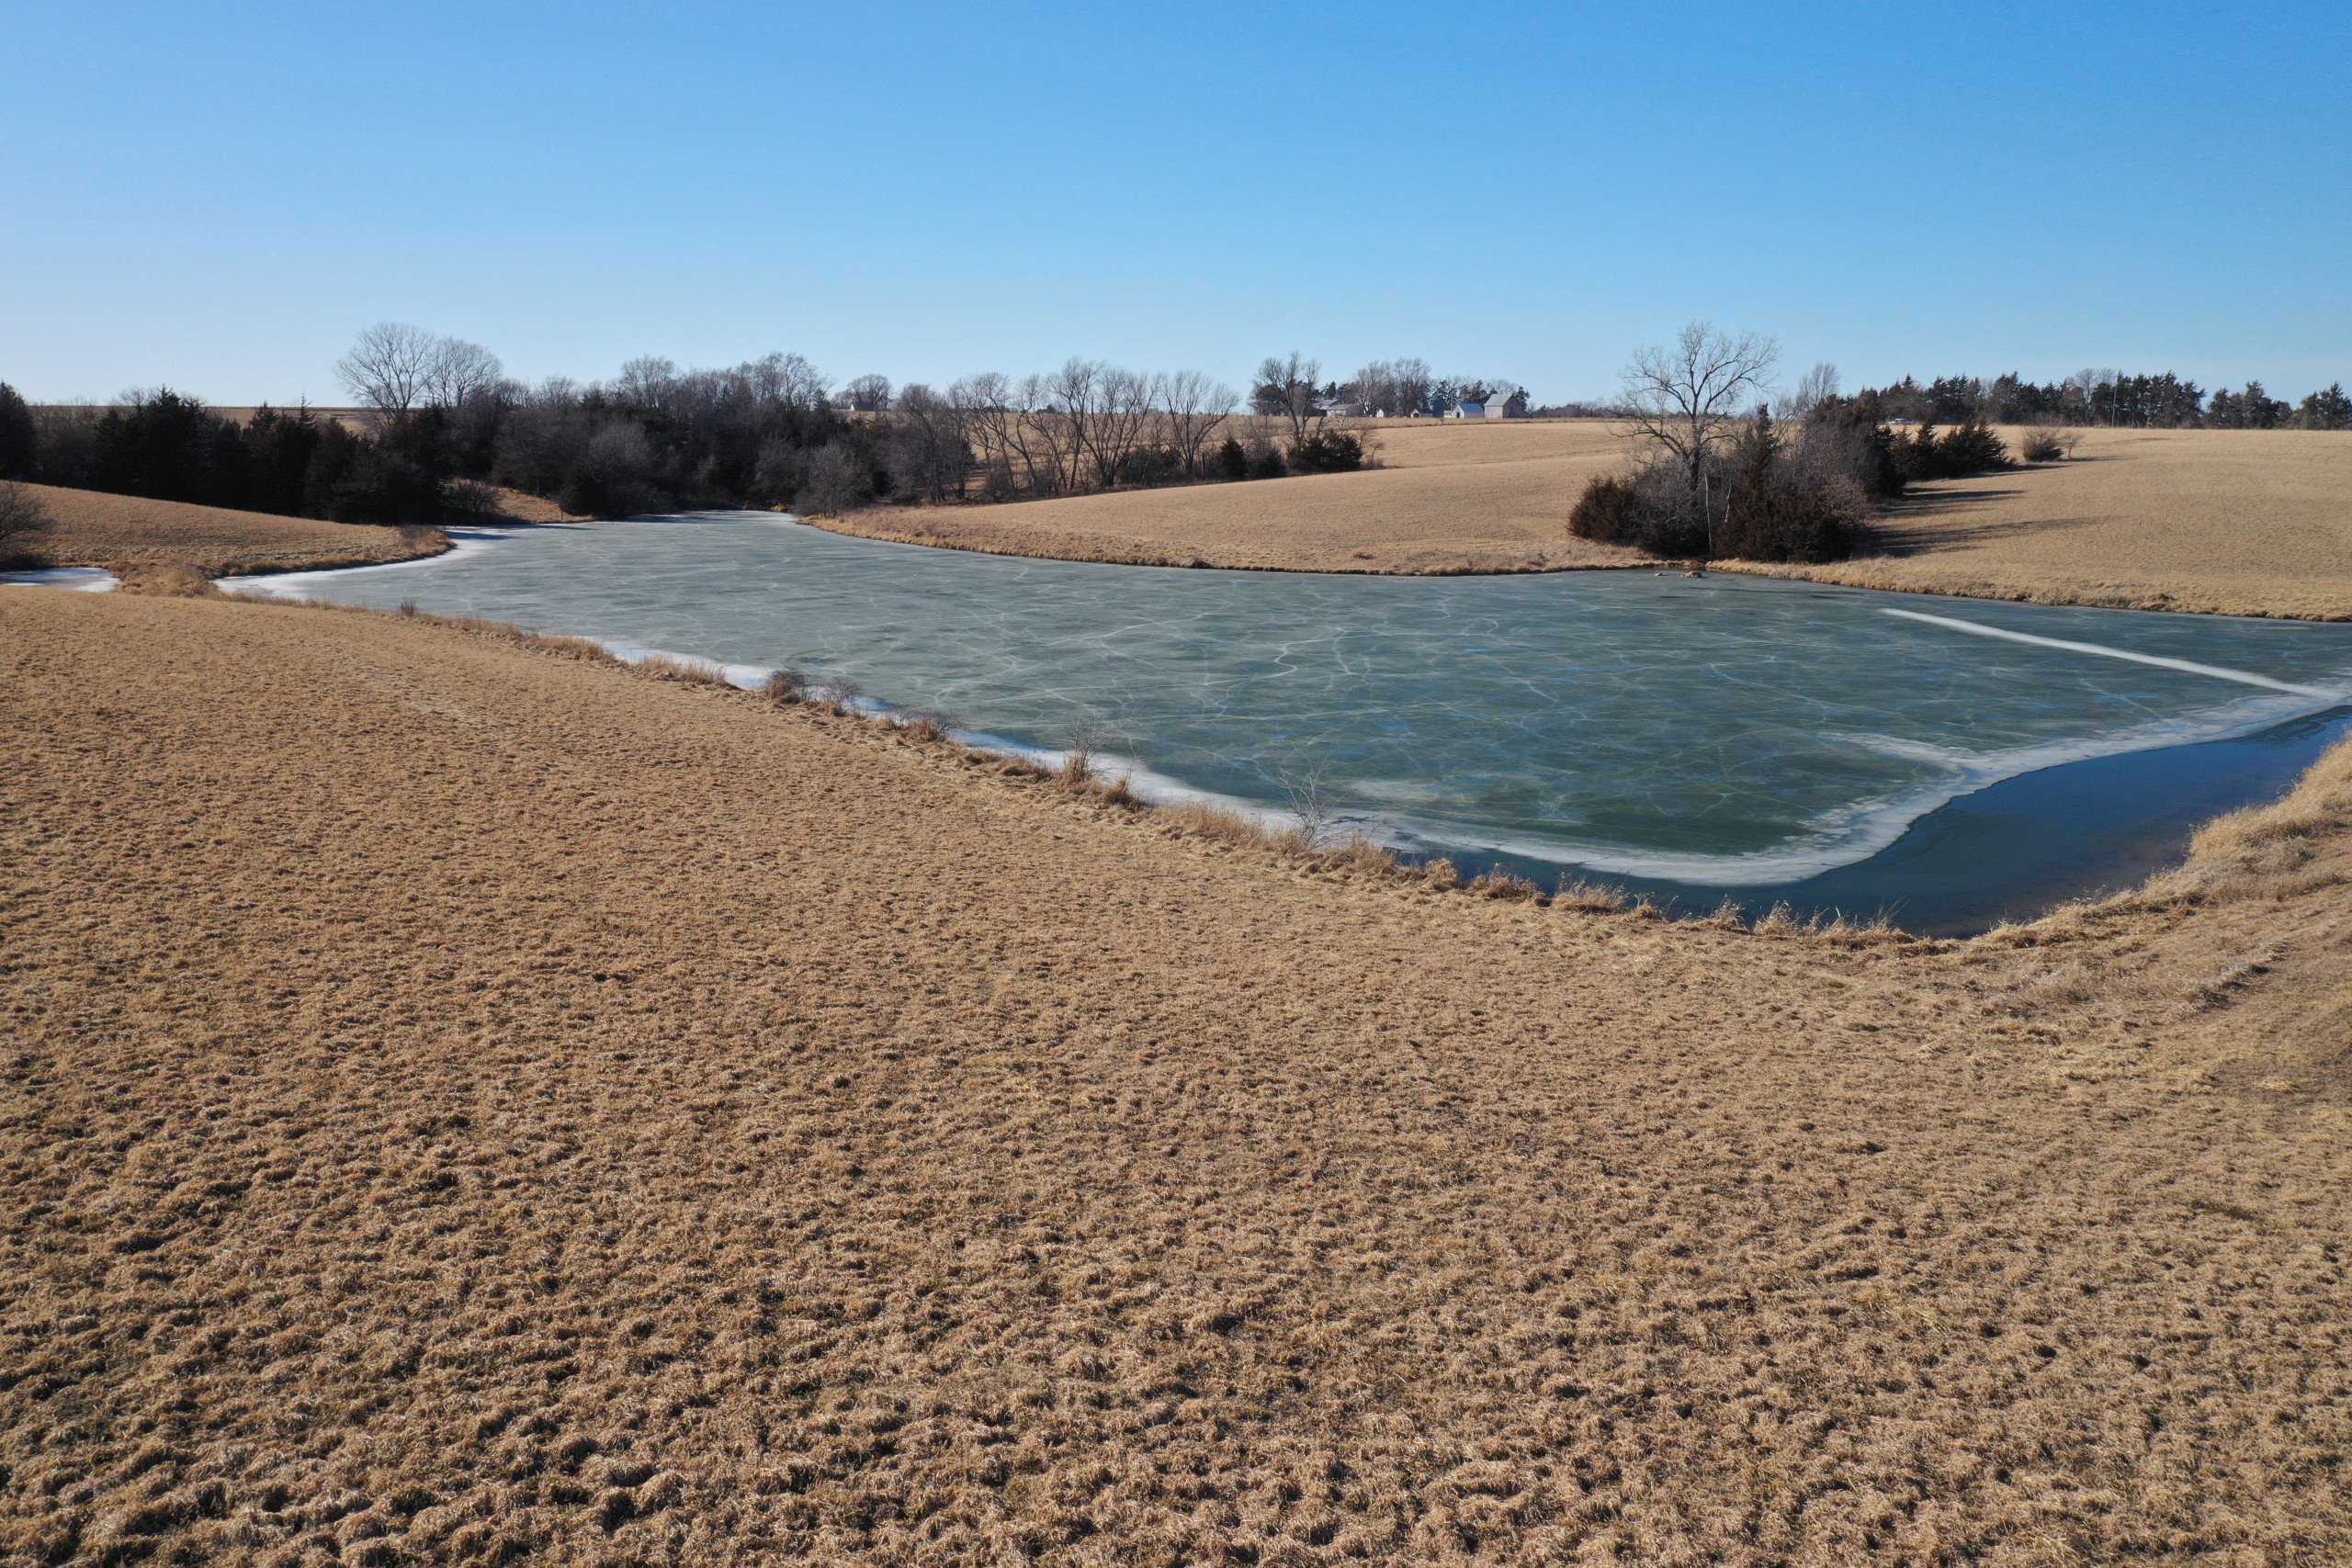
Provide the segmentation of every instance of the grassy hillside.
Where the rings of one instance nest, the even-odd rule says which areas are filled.
[[[33,551],[51,564],[130,567],[187,566],[208,574],[368,564],[409,558],[447,547],[435,530],[346,524],[50,486],[27,485],[56,522],[53,530],[30,541]],[[569,520],[554,503],[512,491],[499,490],[500,521],[543,523]]]
[[[51,564],[131,567],[187,564],[209,574],[398,560],[446,547],[432,531],[335,523],[49,486],[28,485],[56,524],[52,531],[31,541],[35,551]]]
[[[2073,461],[1922,486],[1885,520],[1866,558],[1798,574],[1878,586],[2039,600],[2302,616],[2352,615],[2352,433],[2088,431]],[[1586,480],[1623,462],[1628,445],[1621,429],[1600,422],[1389,423],[1379,425],[1380,470],[977,507],[870,510],[824,523],[843,532],[1009,553],[1152,563],[1408,572],[1546,569],[1628,563],[1633,556],[1569,537],[1566,518]]]
[[[0,1552],[30,1560],[1322,1562],[2342,1560],[2352,1549],[2340,1457],[2352,1447],[2352,1083],[2343,1054],[2352,987],[2352,766],[2338,753],[2285,807],[2211,831],[2190,870],[2143,898],[1958,946],[1683,927],[1371,881],[1191,839],[879,728],[423,622],[299,607],[0,591],[0,1014],[8,1020],[0,1109]]]

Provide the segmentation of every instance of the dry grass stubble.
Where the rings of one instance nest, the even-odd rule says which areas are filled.
[[[1886,589],[2040,602],[2321,618],[2352,616],[2352,433],[2095,430],[2083,433],[2072,460],[1923,486],[1881,523],[1871,554],[1833,566],[1728,568]],[[1487,423],[1387,422],[1379,426],[1381,469],[1360,473],[1144,491],[991,506],[876,509],[822,522],[839,531],[922,544],[1075,559],[1316,570],[1435,573],[1649,565],[1643,557],[1570,537],[1566,521],[1587,479],[1620,467],[1629,452],[1623,428],[1605,421]],[[2002,431],[2014,452],[2027,432]]]
[[[232,572],[260,572],[375,564],[437,553],[449,546],[437,530],[333,523],[50,486],[28,485],[56,522],[54,529],[36,541],[40,553],[53,564],[103,566],[119,572],[133,569],[186,568],[210,578]]]
[[[2216,829],[2214,863],[2300,834],[2312,854],[2260,897],[2174,889],[1973,944],[1847,944],[1459,897],[1138,829],[1129,816],[893,730],[466,627],[260,604],[17,592],[0,596],[0,1004],[9,1027],[0,1138],[0,1531],[29,1560],[1125,1561],[2052,1562],[2122,1556],[2327,1560],[2352,1549],[2346,1225],[2352,1083],[2303,1030],[2344,996],[2343,841],[2329,827]]]

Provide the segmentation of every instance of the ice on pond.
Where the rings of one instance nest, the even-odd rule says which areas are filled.
[[[1498,577],[1396,578],[1130,568],[986,556],[847,538],[762,514],[729,513],[518,531],[430,561],[254,581],[248,589],[475,615],[715,660],[739,674],[781,665],[852,679],[874,699],[949,714],[962,728],[1046,750],[1091,724],[1136,761],[1145,784],[1279,807],[1285,779],[1317,769],[1345,823],[1404,848],[1484,852],[1720,887],[1783,884],[1872,856],[1928,811],[1989,783],[2074,760],[2245,734],[2342,704],[2352,692],[2352,627],[1941,600],[1742,577],[1621,571]]]

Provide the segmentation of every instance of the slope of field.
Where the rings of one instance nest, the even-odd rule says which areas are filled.
[[[0,1551],[25,1561],[1251,1562],[2340,1561],[2352,1554],[2352,1287],[2343,1245],[2352,1213],[2352,759],[2333,755],[2285,807],[2222,827],[2164,896],[1959,947],[1684,928],[1370,883],[1197,842],[868,726],[401,618],[256,604],[0,591]]]
[[[1380,468],[1357,473],[1128,491],[999,505],[868,510],[818,521],[824,526],[867,536],[1012,554],[1147,564],[1406,573],[1519,570],[1638,563],[1635,553],[1574,538],[1566,530],[1568,513],[1588,479],[1623,461],[1624,443],[1611,425],[1585,423],[1472,425],[1437,422],[1393,422],[1378,427]]]
[[[2095,431],[2085,432],[2072,461],[1923,486],[1883,523],[1871,558],[1801,572],[1820,581],[2037,602],[2335,619],[2352,617],[2352,433],[2286,431]],[[2013,451],[2021,431],[2007,430]]]
[[[448,547],[436,529],[337,523],[42,485],[27,485],[55,521],[54,529],[31,540],[32,552],[53,565],[95,565],[118,569],[188,566],[207,575],[373,564],[432,555]],[[490,523],[537,524],[584,521],[544,498],[503,488],[492,490],[498,511]]]
[[[30,541],[34,550],[51,564],[123,567],[188,565],[207,574],[368,564],[403,559],[446,548],[447,543],[431,530],[335,523],[50,486],[28,485],[54,521],[53,530]]]
[[[2088,431],[2073,461],[1925,486],[1886,518],[1866,558],[1794,574],[1877,587],[2029,600],[2298,616],[2352,615],[2352,433]],[[1382,468],[1363,473],[1109,494],[991,506],[870,510],[820,522],[844,532],[951,547],[1072,558],[1325,570],[1402,571],[1517,570],[1637,563],[1632,553],[1588,544],[1566,534],[1567,514],[1588,479],[1622,464],[1629,447],[1621,428],[1601,422],[1389,423],[1378,426]]]

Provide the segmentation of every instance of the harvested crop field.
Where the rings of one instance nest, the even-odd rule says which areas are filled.
[[[1379,469],[1352,473],[1126,491],[996,505],[874,509],[820,520],[822,525],[862,536],[1010,554],[1159,565],[1202,565],[1281,570],[1422,573],[1542,570],[1640,562],[1635,552],[1574,538],[1566,519],[1587,479],[1623,462],[1624,442],[1611,424],[1573,422],[1474,426],[1436,422],[1388,422],[1377,426]]]
[[[2073,460],[1921,486],[1882,522],[1871,554],[1835,567],[1767,570],[1863,586],[2044,602],[2311,617],[2352,615],[2352,433],[2097,430],[2083,433]],[[1622,428],[1602,421],[1465,423],[1389,421],[1377,426],[1383,468],[1352,474],[1133,491],[1002,505],[871,510],[821,522],[842,531],[921,543],[1079,559],[1382,572],[1549,570],[1640,563],[1641,557],[1569,536],[1566,518],[1586,481],[1623,463],[1629,447]],[[2024,432],[2003,431],[2014,452]]]
[[[375,564],[434,554],[448,546],[435,530],[339,523],[51,486],[26,485],[55,522],[52,530],[29,541],[34,550],[51,564],[103,566],[115,569],[186,566],[208,575]],[[504,522],[546,523],[571,520],[555,503],[502,489],[494,492]]]
[[[208,574],[378,563],[433,553],[447,545],[430,530],[335,523],[51,486],[27,485],[53,520],[54,528],[30,541],[40,556],[56,565],[93,565],[111,568],[185,565]]]
[[[0,590],[0,1002],[8,1023],[0,1104],[0,1540],[27,1561],[1095,1562],[2329,1562],[2352,1554],[2352,1290],[2344,1252],[2352,1168],[2352,756],[2335,752],[2285,806],[2211,830],[2191,867],[2143,898],[1961,946],[1687,927],[1401,886],[1210,844],[882,728],[477,632],[302,607]]]
[[[1877,555],[1841,565],[1804,570],[1814,580],[2033,602],[2330,619],[2352,617],[2352,432],[2095,430],[2085,432],[2071,461],[1920,486],[1881,526]],[[2023,432],[2003,430],[2014,452]]]

